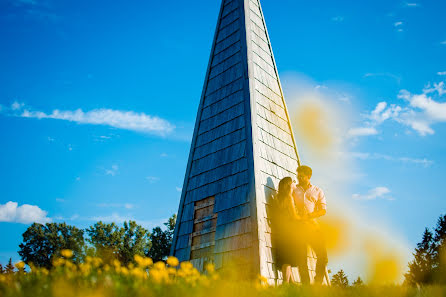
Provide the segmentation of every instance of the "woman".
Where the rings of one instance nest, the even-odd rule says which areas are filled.
[[[278,191],[273,202],[274,213],[272,223],[276,249],[276,258],[277,266],[282,268],[283,283],[296,282],[292,274],[291,267],[294,266],[298,266],[298,253],[297,248],[298,246],[296,232],[296,223],[299,219],[292,195],[292,193],[296,186],[291,177],[285,177],[279,182]]]

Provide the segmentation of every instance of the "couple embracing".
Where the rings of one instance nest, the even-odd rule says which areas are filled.
[[[324,237],[317,222],[317,218],[326,214],[326,201],[325,196],[322,190],[316,186],[311,184],[312,169],[307,166],[298,166],[297,171],[298,183],[294,182],[291,177],[285,177],[279,183],[278,192],[273,202],[274,215],[272,219],[272,225],[276,248],[276,259],[277,267],[282,267],[283,283],[295,282],[291,271],[291,267],[298,267],[300,278],[303,284],[310,284],[310,279],[307,261],[307,246],[311,247],[315,253],[317,258],[315,284],[322,284],[328,260]]]

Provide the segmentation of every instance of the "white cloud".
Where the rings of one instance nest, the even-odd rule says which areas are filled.
[[[11,109],[14,110],[20,110],[24,105],[24,103],[20,103],[16,101],[11,104]]]
[[[377,187],[372,189],[368,191],[368,193],[363,195],[359,194],[353,194],[352,198],[354,199],[361,200],[373,200],[379,198],[387,199],[389,200],[393,200],[393,198],[385,196],[390,193],[390,190],[386,187],[384,187],[380,186],[382,187]]]
[[[167,221],[169,219],[162,219],[149,221],[143,220],[139,220],[134,217],[130,215],[124,215],[124,216],[117,213],[112,213],[112,215],[101,216],[97,216],[85,218],[79,218],[80,220],[93,221],[95,222],[100,221],[107,223],[109,223],[113,222],[119,224],[121,224],[126,221],[136,221],[136,223],[144,227],[149,229],[153,228],[157,226],[163,226],[163,223]]]
[[[367,136],[374,135],[378,134],[378,131],[373,127],[359,127],[355,128],[348,129],[347,136],[350,137]]]
[[[336,17],[332,17],[331,20],[335,22],[340,22],[344,21],[344,17],[342,16],[334,16]]]
[[[163,153],[159,156],[164,157],[168,157],[168,154],[167,153]]]
[[[403,22],[401,21],[397,21],[399,22],[395,22],[394,25],[395,27],[399,27],[403,25]]]
[[[376,107],[371,113],[369,117],[374,123],[374,125],[380,124],[388,119],[393,118],[398,116],[401,111],[402,110],[400,106],[397,106],[393,104],[388,107],[388,104],[385,102],[379,102]]]
[[[51,119],[64,120],[81,124],[103,125],[121,129],[164,136],[172,132],[175,128],[175,126],[166,120],[161,118],[131,111],[124,111],[108,109],[97,109],[85,112],[80,109],[73,111],[66,111],[54,110],[48,114],[44,112],[25,109],[19,116],[26,118],[47,119]]]
[[[176,191],[178,192],[182,192],[182,188],[180,187],[176,187]]]
[[[96,205],[99,207],[104,208],[118,208],[133,209],[135,206],[133,204],[129,203],[119,204],[121,203],[101,203]]]
[[[446,75],[446,71],[441,71],[443,72],[438,72],[436,73],[440,76],[445,76]]]
[[[17,202],[10,201],[5,204],[0,204],[0,222],[11,222],[27,224],[36,222],[39,223],[46,223],[51,221],[51,219],[47,217],[47,212],[41,209],[37,206],[26,204],[19,206]]]
[[[440,43],[440,44],[445,45],[446,45],[446,40],[441,42]]]
[[[159,177],[149,176],[147,176],[146,179],[150,183],[152,184],[157,182],[161,179]]]
[[[394,104],[389,104],[384,101],[377,103],[375,109],[368,114],[364,115],[365,121],[364,123],[365,127],[361,128],[353,128],[348,131],[348,136],[361,136],[374,135],[378,133],[376,127],[388,120],[392,120],[408,127],[412,129],[422,136],[431,135],[435,133],[431,126],[436,123],[446,122],[446,102],[442,102],[437,100],[446,94],[446,85],[444,81],[426,85],[420,94],[413,94],[406,90],[401,90],[397,96],[398,99],[403,99],[406,105],[402,106]]]
[[[118,172],[119,168],[118,165],[112,165],[111,169],[107,169],[105,170],[105,174],[108,175],[115,176]]]
[[[437,92],[439,96],[443,96],[441,95],[446,94],[446,86],[444,82],[442,81],[443,82],[435,83],[434,82],[433,87],[430,83],[423,89],[423,93],[425,94],[428,94]]]
[[[405,5],[407,7],[420,7],[420,4],[418,3],[413,3],[415,2],[410,3],[406,2]]]
[[[401,81],[401,77],[397,75],[391,73],[385,72],[383,73],[367,73],[363,76],[366,77],[386,77],[394,79],[399,85]]]
[[[421,158],[403,157],[396,157],[388,155],[375,153],[359,152],[350,152],[346,153],[342,152],[339,156],[346,158],[350,158],[362,160],[383,160],[414,164],[418,165],[422,165],[424,167],[428,167],[434,164],[434,161],[425,158],[419,159]]]

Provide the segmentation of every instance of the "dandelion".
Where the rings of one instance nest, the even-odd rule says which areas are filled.
[[[214,273],[215,271],[215,267],[213,263],[207,263],[205,267],[205,270],[210,274]]]
[[[63,257],[68,259],[73,257],[73,251],[69,249],[63,249],[62,251],[61,249],[61,254]]]
[[[25,263],[22,261],[18,262],[15,264],[15,266],[18,270],[22,270],[25,266]]]
[[[170,256],[169,258],[168,256],[167,263],[168,265],[173,267],[177,267],[179,264],[179,262],[177,258],[172,256]]]
[[[164,262],[160,261],[159,261],[154,264],[154,268],[160,270],[164,270],[166,267]]]
[[[59,258],[57,258],[53,260],[53,265],[54,267],[58,267],[64,265],[65,263],[65,259]]]

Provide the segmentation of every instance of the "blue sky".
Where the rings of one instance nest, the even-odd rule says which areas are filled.
[[[219,8],[220,1],[135,1],[5,0],[0,3],[0,234],[0,262],[5,263],[9,257],[18,260],[17,252],[22,234],[32,221],[64,221],[85,228],[97,220],[116,221],[134,219],[149,228],[162,223],[177,210],[194,124]],[[439,1],[282,1],[263,0],[262,4],[280,76],[292,117],[305,91],[336,107],[328,111],[335,126],[340,125],[336,135],[338,145],[330,148],[343,161],[332,163],[346,179],[338,179],[315,172],[314,182],[329,188],[342,187],[342,197],[337,208],[352,210],[368,218],[367,225],[387,226],[412,249],[421,236],[424,227],[434,225],[439,215],[446,212],[445,195],[442,190],[446,167],[445,147],[446,125],[446,21],[444,14],[446,3]],[[310,143],[297,132],[296,139],[304,163],[317,163],[320,159]],[[325,166],[315,165],[320,173]]]

